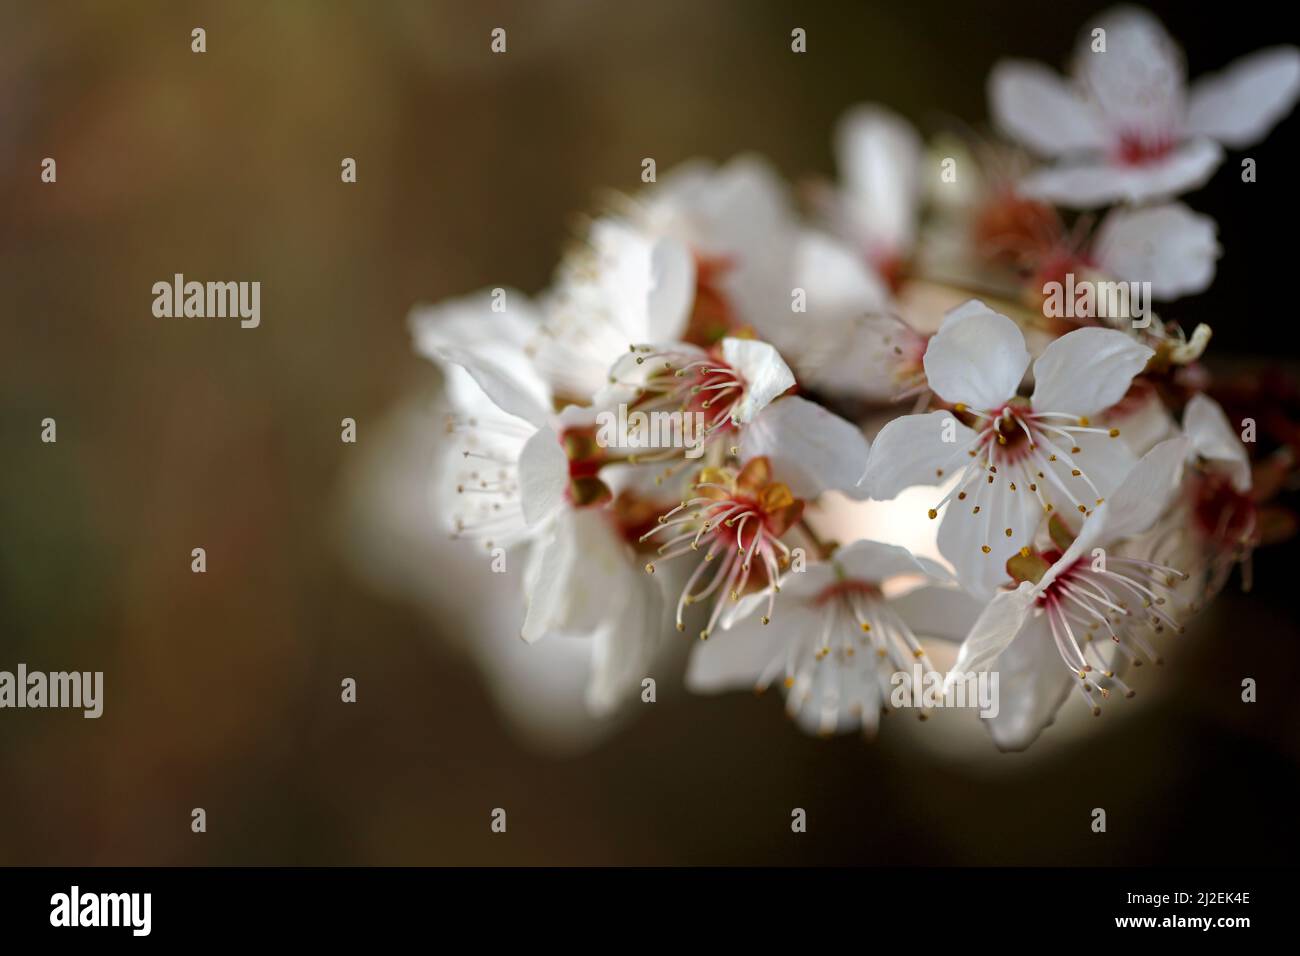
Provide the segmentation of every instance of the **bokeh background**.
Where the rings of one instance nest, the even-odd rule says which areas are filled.
[[[106,713],[96,722],[67,711],[0,711],[0,864],[1288,863],[1297,847],[1300,653],[1294,543],[1258,553],[1251,595],[1231,584],[1162,676],[1160,691],[1128,717],[1103,716],[1081,741],[1001,758],[955,761],[886,724],[877,744],[800,736],[774,699],[687,697],[671,673],[616,732],[573,753],[540,750],[505,719],[471,654],[455,587],[406,601],[373,586],[349,552],[358,461],[396,409],[437,385],[436,371],[411,353],[404,318],[413,304],[496,284],[540,290],[572,233],[574,213],[594,208],[604,188],[635,189],[644,155],[659,164],[760,150],[791,178],[831,174],[830,129],[843,108],[865,99],[886,102],[931,132],[985,121],[984,78],[997,57],[1019,54],[1061,65],[1092,3],[787,3],[756,0],[470,3],[408,2],[4,3],[0,24],[0,668],[104,670]],[[1189,203],[1218,219],[1224,252],[1214,290],[1164,313],[1214,325],[1214,362],[1293,383],[1297,127],[1292,116],[1255,150],[1260,181],[1243,187],[1232,160]],[[1186,51],[1194,76],[1267,44],[1298,40],[1278,6],[1154,4]],[[179,271],[192,278],[262,281],[262,327],[152,317],[150,285]],[[359,445],[339,443],[341,417],[358,419]],[[509,53],[487,52],[492,27],[508,28]],[[359,183],[339,183],[341,157],[358,159]],[[489,811],[508,809],[509,834],[489,833]],[[43,157],[58,159],[58,185],[38,182]],[[360,702],[340,704],[339,681],[356,677]],[[207,548],[208,574],[190,573],[190,548]],[[808,54],[789,52],[791,27],[808,30]],[[1091,807],[1108,809],[1108,834],[1089,831]],[[809,833],[789,832],[793,806],[808,809]],[[1240,703],[1241,678],[1259,681],[1259,703]],[[39,421],[57,418],[58,444],[39,442]],[[190,833],[190,808],[207,809],[208,833]],[[192,27],[206,28],[208,53],[190,53]]]

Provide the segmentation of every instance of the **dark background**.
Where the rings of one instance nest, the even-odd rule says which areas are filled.
[[[545,284],[579,210],[591,209],[602,188],[635,188],[646,155],[662,170],[695,154],[723,159],[747,148],[767,154],[790,177],[831,173],[831,126],[854,102],[885,101],[929,131],[985,119],[984,77],[1002,55],[1062,63],[1093,3],[0,3],[0,666],[106,671],[106,712],[97,722],[66,711],[0,711],[0,864],[228,863],[1291,863],[1300,754],[1294,543],[1257,554],[1254,591],[1248,598],[1232,582],[1160,680],[1164,692],[1128,719],[1103,717],[1081,743],[956,764],[885,728],[877,744],[806,739],[786,722],[776,699],[687,697],[671,679],[660,681],[660,701],[587,755],[553,758],[522,745],[492,705],[479,670],[443,638],[458,616],[431,616],[376,595],[355,578],[338,546],[337,516],[348,457],[361,453],[370,426],[412,391],[437,381],[410,349],[404,317],[413,303],[503,283],[534,291]],[[1185,198],[1216,218],[1225,252],[1212,291],[1164,312],[1215,327],[1214,360],[1256,369],[1294,357],[1296,118],[1246,153],[1258,160],[1258,183],[1241,184],[1234,153],[1206,189]],[[1155,4],[1171,33],[1184,43],[1193,77],[1277,42],[1296,41],[1278,5]],[[178,272],[200,279],[261,279],[263,327],[153,319],[151,284]],[[506,837],[488,831],[490,808],[504,806],[511,822]],[[509,54],[488,54],[488,31],[509,29]],[[342,445],[338,420],[353,415],[362,445]],[[338,701],[341,676],[356,676],[361,701]],[[339,183],[339,159],[354,155],[359,184]],[[189,573],[190,549],[208,548],[209,573]],[[809,833],[789,832],[790,807],[808,810]],[[59,183],[39,183],[40,159],[57,158]],[[208,810],[208,834],[190,833],[190,807]],[[789,52],[789,29],[808,30],[809,53]],[[57,446],[39,442],[39,420],[56,417]],[[1109,832],[1088,830],[1091,807],[1107,808]],[[1259,704],[1240,703],[1243,677],[1259,681]],[[190,53],[190,29],[207,29],[208,53]]]

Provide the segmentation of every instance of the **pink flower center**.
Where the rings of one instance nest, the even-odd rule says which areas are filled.
[[[1166,133],[1150,134],[1134,132],[1127,132],[1121,134],[1115,150],[1115,160],[1123,166],[1138,167],[1153,165],[1166,159],[1173,151],[1175,144],[1173,137]]]

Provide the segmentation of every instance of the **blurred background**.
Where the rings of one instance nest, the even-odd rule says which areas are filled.
[[[999,56],[1027,56],[1061,66],[1092,3],[660,1],[650,5],[579,2],[3,3],[0,28],[0,668],[104,670],[105,716],[93,722],[72,711],[0,710],[0,864],[914,864],[1286,863],[1294,859],[1300,786],[1295,542],[1257,553],[1252,594],[1231,583],[1160,676],[1159,690],[1126,715],[1109,712],[1072,743],[1054,727],[1028,755],[955,758],[886,722],[878,742],[806,739],[786,719],[776,697],[688,697],[666,665],[655,706],[637,706],[618,728],[560,752],[541,746],[498,706],[451,579],[432,574],[420,599],[386,590],[350,549],[367,517],[352,504],[396,415],[439,429],[419,413],[438,373],[411,352],[405,321],[411,305],[496,284],[541,290],[580,214],[609,188],[634,190],[645,155],[663,172],[682,159],[759,150],[790,178],[833,174],[829,133],[847,105],[881,100],[931,132],[985,121],[984,77]],[[1258,183],[1242,186],[1233,156],[1189,205],[1218,219],[1224,252],[1214,289],[1162,313],[1213,325],[1212,366],[1293,388],[1297,118],[1289,117],[1257,148]],[[1185,47],[1193,77],[1265,45],[1299,40],[1275,5],[1236,4],[1211,16],[1194,4],[1158,3],[1152,7]],[[178,272],[197,279],[262,281],[262,324],[153,318],[151,285]],[[508,809],[508,835],[489,833],[491,808]],[[489,31],[508,29],[508,54],[489,54]],[[790,833],[790,808],[808,810],[809,833]],[[357,158],[358,184],[340,184],[341,158]],[[358,420],[358,445],[339,442],[342,417]],[[57,186],[38,181],[45,156],[58,160]],[[42,418],[58,420],[58,444],[39,442]],[[807,29],[808,54],[790,53],[792,27]],[[208,573],[190,573],[190,550],[207,548]],[[1242,678],[1258,680],[1259,703],[1240,703]],[[1108,833],[1089,831],[1091,808],[1107,808]],[[358,703],[339,702],[342,678],[358,680]],[[207,54],[190,53],[190,29],[207,30]],[[190,832],[192,807],[207,810],[208,833]]]

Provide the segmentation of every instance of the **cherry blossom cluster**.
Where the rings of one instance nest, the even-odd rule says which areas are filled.
[[[1231,420],[1206,393],[1208,324],[1185,329],[1129,307],[1063,315],[1044,306],[1049,284],[1142,283],[1159,304],[1206,290],[1220,253],[1215,222],[1175,198],[1233,170],[1224,154],[1256,143],[1289,112],[1300,90],[1300,50],[1262,50],[1188,86],[1182,52],[1150,14],[1120,7],[1085,25],[1068,78],[1036,63],[1000,62],[988,81],[995,136],[924,140],[908,121],[877,104],[850,108],[833,133],[838,179],[791,188],[756,156],[684,164],[596,212],[542,294],[501,287],[415,310],[410,321],[416,349],[443,370],[448,404],[429,504],[464,548],[505,558],[522,641],[583,640],[587,708],[606,715],[637,699],[647,678],[663,673],[674,634],[692,639],[685,686],[696,692],[775,688],[800,727],[812,733],[874,732],[901,687],[934,670],[930,655],[949,647],[953,674],[997,672],[1001,706],[983,721],[1000,749],[1027,748],[1072,696],[1093,713],[1132,692],[1130,671],[1151,662],[1260,541],[1246,423]],[[655,416],[689,416],[696,443],[609,441],[606,422],[653,423]],[[829,500],[893,502],[872,537],[835,525]],[[933,554],[914,553],[890,537],[893,526],[932,534]]]

